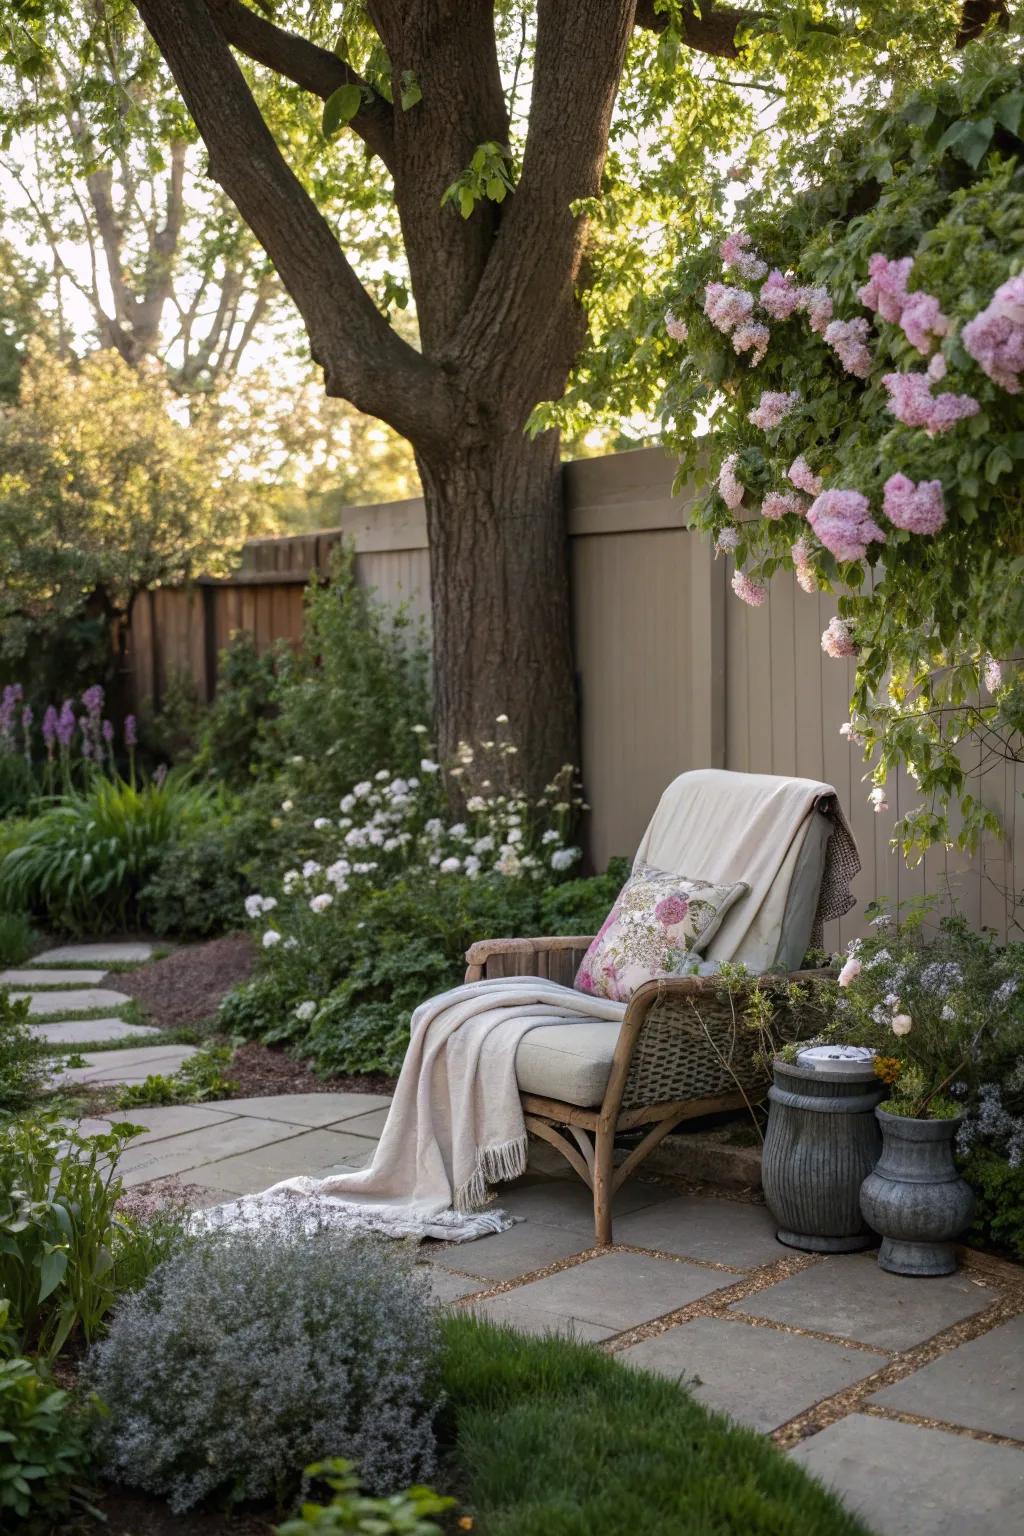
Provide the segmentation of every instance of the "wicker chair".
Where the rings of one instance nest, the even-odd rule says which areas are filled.
[[[593,1192],[596,1243],[612,1243],[612,1203],[616,1193],[666,1135],[687,1119],[743,1107],[763,1097],[769,1081],[757,1058],[760,1036],[739,1022],[715,977],[648,981],[633,994],[621,1025],[601,1026],[618,1032],[601,1103],[585,1105],[522,1090],[521,1097],[527,1129],[556,1148]],[[521,975],[538,976],[570,986],[591,940],[588,936],[486,940],[468,949],[466,981]],[[646,1128],[646,1132],[617,1168],[613,1161],[617,1134]],[[834,974],[827,971],[800,971],[783,979],[812,982]],[[781,977],[763,976],[756,985],[777,988]],[[792,1032],[803,1032],[800,1021],[791,1021]]]

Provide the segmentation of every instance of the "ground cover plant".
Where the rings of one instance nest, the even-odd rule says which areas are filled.
[[[13,999],[8,988],[0,986],[0,1117],[29,1106],[40,1093],[46,1074],[46,1063],[30,1030],[28,999]]]
[[[358,1464],[363,1485],[369,1493],[385,1494],[432,1475],[435,1464],[434,1420],[439,1403],[437,1318],[426,1303],[426,1276],[412,1273],[410,1252],[305,1227],[298,1216],[261,1231],[211,1234],[161,1265],[134,1295],[120,1301],[107,1335],[91,1354],[87,1378],[109,1411],[97,1430],[97,1454],[105,1473],[128,1486],[165,1496],[179,1512],[215,1495],[229,1504],[260,1500],[284,1512],[298,1494],[304,1465],[342,1451]]]
[[[884,105],[848,110],[845,126],[807,144],[790,187],[773,180],[741,199],[736,226],[707,245],[686,250],[657,319],[649,310],[640,347],[649,354],[655,330],[662,340],[664,437],[705,490],[694,519],[734,561],[733,591],[757,607],[778,568],[793,570],[803,591],[837,592],[839,613],[821,637],[826,654],[856,663],[848,738],[872,764],[872,803],[886,809],[886,778],[902,765],[916,782],[921,796],[896,829],[906,854],[940,842],[974,848],[981,833],[998,827],[969,776],[998,758],[1019,759],[1024,715],[1021,461],[1024,457],[1018,398],[1024,369],[1024,97],[1021,88],[1022,32],[1018,23],[969,46],[950,69],[919,90],[898,89]]]

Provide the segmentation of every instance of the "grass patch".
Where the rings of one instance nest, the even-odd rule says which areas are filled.
[[[675,1382],[632,1369],[588,1347],[561,1338],[528,1338],[468,1316],[445,1318],[446,1438],[451,1446],[452,1490],[489,1536],[688,1536],[867,1536],[866,1527],[762,1437],[702,1408]]]

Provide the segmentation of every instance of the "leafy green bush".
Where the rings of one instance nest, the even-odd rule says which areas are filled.
[[[179,1104],[199,1103],[227,1097],[237,1088],[237,1083],[225,1076],[223,1070],[230,1062],[233,1052],[228,1046],[207,1046],[186,1059],[174,1075],[151,1074],[141,1083],[123,1085],[116,1093],[116,1104],[119,1109]]]
[[[339,1451],[358,1463],[365,1487],[378,1494],[431,1474],[435,1460],[433,1424],[438,1405],[437,1327],[423,1275],[413,1272],[411,1254],[367,1240],[355,1241],[329,1229],[311,1232],[297,1214],[260,1231],[210,1234],[156,1269],[139,1292],[119,1303],[106,1338],[91,1351],[87,1378],[110,1410],[98,1433],[98,1452],[110,1477],[168,1498],[175,1512],[217,1495],[229,1503],[271,1499],[283,1508],[297,1494],[303,1465]]]
[[[54,1518],[66,1512],[72,1502],[75,1481],[88,1464],[86,1413],[76,1406],[68,1392],[56,1386],[40,1361],[10,1354],[14,1336],[6,1331],[7,1301],[0,1304],[0,1446],[0,1526],[6,1529],[8,1517],[21,1522],[44,1523],[50,1529]]]
[[[988,1147],[978,1146],[973,1149],[962,1166],[962,1172],[974,1191],[977,1200],[970,1240],[1005,1252],[1019,1263],[1024,1263],[1024,1166],[1012,1165],[1006,1157]]]
[[[240,926],[244,919],[244,899],[255,888],[246,871],[250,861],[259,860],[261,840],[265,840],[266,817],[238,804],[230,804],[222,814],[187,830],[180,840],[169,845],[162,853],[160,861],[140,893],[139,906],[144,919],[156,934],[195,939],[209,938]]]
[[[0,910],[0,966],[5,967],[19,966],[30,956],[35,935],[30,921],[25,912]]]
[[[29,1003],[27,999],[13,999],[7,987],[0,987],[0,1113],[7,1113],[24,1108],[37,1096],[46,1075],[47,1063],[30,1031],[29,1018]]]
[[[174,771],[141,786],[96,774],[86,789],[68,792],[31,824],[18,845],[0,862],[0,904],[40,912],[54,925],[75,932],[123,929],[137,921],[139,893],[160,859],[161,852],[210,813],[213,792]]]
[[[200,718],[198,733],[197,770],[239,788],[250,782],[266,723],[277,712],[279,687],[276,669],[286,653],[283,646],[259,655],[253,633],[243,630],[233,633],[218,657],[216,691],[211,706]]]
[[[31,764],[21,753],[0,753],[0,819],[14,815],[22,815],[29,811],[40,793],[40,787]]]
[[[618,856],[611,860],[605,875],[578,879],[549,887],[541,897],[541,925],[536,931],[541,934],[595,935],[607,917],[630,871],[630,860]]]
[[[447,1512],[457,1501],[436,1495],[429,1487],[417,1486],[405,1492],[377,1498],[360,1494],[359,1480],[351,1463],[343,1459],[336,1458],[306,1467],[305,1478],[324,1481],[334,1494],[328,1506],[304,1501],[299,1516],[275,1528],[275,1536],[314,1536],[318,1533],[349,1532],[364,1533],[368,1536],[443,1536],[441,1527],[426,1517]]]
[[[11,1120],[0,1125],[0,1293],[9,1305],[8,1325],[20,1350],[37,1350],[46,1357],[55,1357],[69,1338],[80,1330],[86,1342],[95,1338],[118,1289],[118,1246],[123,1232],[128,1243],[132,1234],[114,1213],[122,1188],[115,1169],[122,1150],[142,1128],[125,1124],[115,1125],[109,1133],[87,1136],[61,1126],[54,1115]]]

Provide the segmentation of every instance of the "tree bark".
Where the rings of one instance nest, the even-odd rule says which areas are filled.
[[[535,795],[563,763],[578,763],[576,690],[569,617],[568,550],[557,433],[545,433],[533,441],[518,430],[490,444],[453,442],[444,455],[418,457],[427,512],[432,594],[434,682],[440,754],[451,759],[463,740],[475,749],[498,734],[517,747],[516,759],[509,765],[511,780]],[[466,776],[468,786],[487,776],[476,763]],[[499,733],[495,721],[502,713],[510,723]]]

